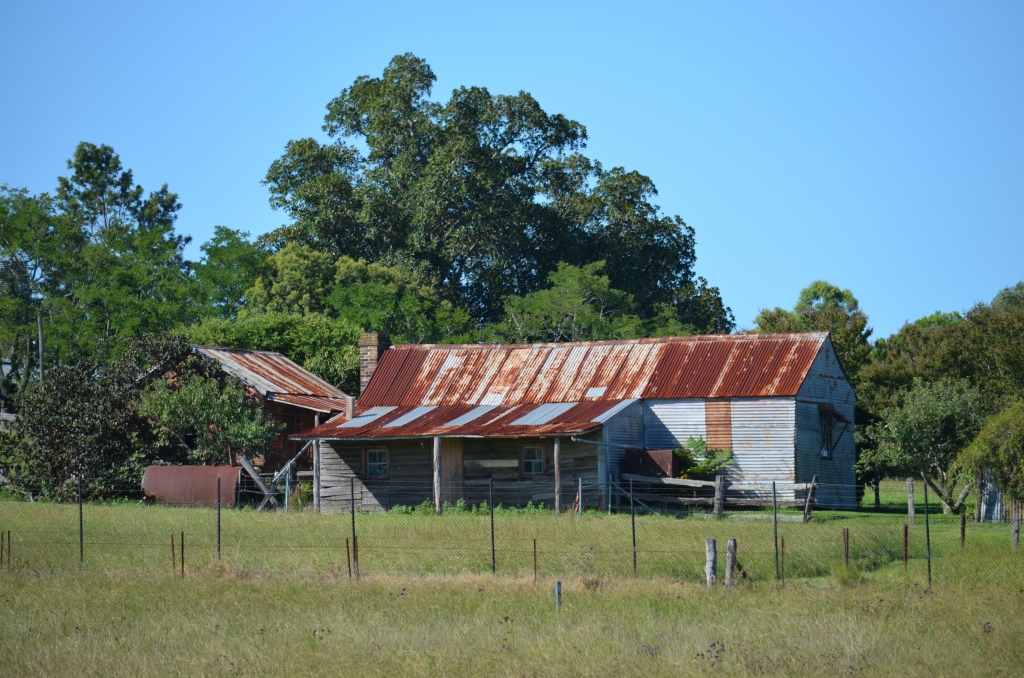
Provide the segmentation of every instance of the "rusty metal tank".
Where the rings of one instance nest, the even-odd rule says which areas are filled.
[[[142,480],[142,490],[146,500],[169,504],[216,507],[217,503],[217,482],[220,478],[220,501],[222,507],[231,507],[238,503],[242,489],[242,476],[243,470],[241,466],[148,466]]]

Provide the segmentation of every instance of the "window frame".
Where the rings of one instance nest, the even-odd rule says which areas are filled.
[[[364,480],[389,480],[391,467],[390,462],[390,452],[387,447],[379,446],[363,448],[363,476]],[[369,456],[371,452],[383,452],[385,456],[385,460],[386,474],[382,476],[370,476],[370,465]]]
[[[547,446],[543,442],[535,444],[523,444],[519,445],[519,474],[521,477],[532,478],[541,477],[545,475],[547,471]],[[541,468],[540,472],[533,472],[527,473],[524,466],[525,460],[525,449],[541,449]]]
[[[826,412],[819,410],[819,429],[820,433],[819,448],[819,454],[821,459],[828,460],[833,460],[835,449],[836,444],[833,439],[834,435],[836,420],[832,415]]]

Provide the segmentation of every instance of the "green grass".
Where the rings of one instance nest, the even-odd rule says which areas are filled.
[[[1024,591],[986,588],[971,591],[927,590],[920,582],[864,584],[857,577],[830,578],[814,585],[745,582],[734,588],[682,584],[665,578],[631,579],[566,578],[561,613],[555,613],[551,581],[474,575],[420,577],[372,576],[358,582],[329,575],[296,575],[285,578],[213,566],[181,577],[144,571],[66,573],[0,572],[0,665],[8,676],[141,676],[244,675],[481,676],[876,675],[881,676],[1014,675],[1024,660],[1019,628]]]

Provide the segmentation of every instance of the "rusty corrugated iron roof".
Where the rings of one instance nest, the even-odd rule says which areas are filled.
[[[283,355],[273,352],[205,346],[192,346],[199,355],[218,362],[225,371],[265,396],[282,394],[316,396],[341,399],[347,397],[345,393],[301,367]]]
[[[291,437],[297,439],[309,438],[363,440],[442,436],[459,437],[500,437],[505,438],[579,435],[599,429],[603,422],[634,400],[547,404],[501,405],[377,406],[363,409],[351,422],[340,418]]]
[[[272,393],[267,396],[268,400],[285,403],[311,410],[328,413],[333,412],[343,412],[345,409],[345,399],[319,396],[296,395],[290,394]]]
[[[613,341],[525,345],[398,345],[386,350],[358,405],[358,412],[374,406],[413,407],[417,406],[488,405],[513,406],[544,403],[614,401],[635,398],[702,398],[795,396],[827,336],[827,332],[784,334],[718,335]]]

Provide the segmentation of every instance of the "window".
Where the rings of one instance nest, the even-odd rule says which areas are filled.
[[[836,420],[831,414],[824,412],[819,412],[819,419],[821,434],[820,453],[822,458],[831,460],[834,449],[833,436],[833,432]]]
[[[389,473],[388,462],[388,451],[385,449],[372,449],[367,451],[366,478],[387,478]]]
[[[522,460],[521,467],[523,475],[540,475],[544,473],[544,448],[541,446],[525,446],[521,448],[521,458]]]

